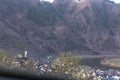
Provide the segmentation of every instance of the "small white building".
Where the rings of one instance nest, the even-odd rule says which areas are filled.
[[[25,49],[23,57],[26,58],[27,58],[27,55],[28,53]]]

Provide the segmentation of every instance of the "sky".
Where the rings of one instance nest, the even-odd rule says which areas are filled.
[[[55,0],[43,0],[45,1],[49,1],[51,3]]]
[[[113,1],[116,3],[120,3],[120,0],[110,0]],[[48,1],[52,3],[54,0],[45,0],[43,1]]]
[[[113,1],[116,3],[120,3],[120,0],[110,0]]]

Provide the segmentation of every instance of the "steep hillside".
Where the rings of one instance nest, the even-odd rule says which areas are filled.
[[[52,3],[45,2],[37,0],[0,0],[0,48],[4,49],[12,53],[22,53],[25,49],[28,50],[30,56],[34,55],[35,56],[42,56],[55,54],[59,53],[63,51],[71,51],[80,54],[120,54],[120,23],[120,4],[115,4],[115,3],[108,0],[81,0],[75,1],[77,0],[56,0]]]

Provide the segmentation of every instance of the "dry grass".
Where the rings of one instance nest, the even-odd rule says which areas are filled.
[[[119,66],[120,66],[120,58],[112,58],[107,61],[108,63],[116,66],[116,65]]]
[[[101,62],[102,65],[113,67],[120,68],[120,58],[116,57],[112,58],[108,58],[102,61]]]

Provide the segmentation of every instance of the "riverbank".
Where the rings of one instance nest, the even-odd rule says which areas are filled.
[[[120,69],[120,57],[111,57],[109,58],[110,57],[106,58],[103,60],[101,60],[100,64],[104,66],[115,68],[116,68]]]

